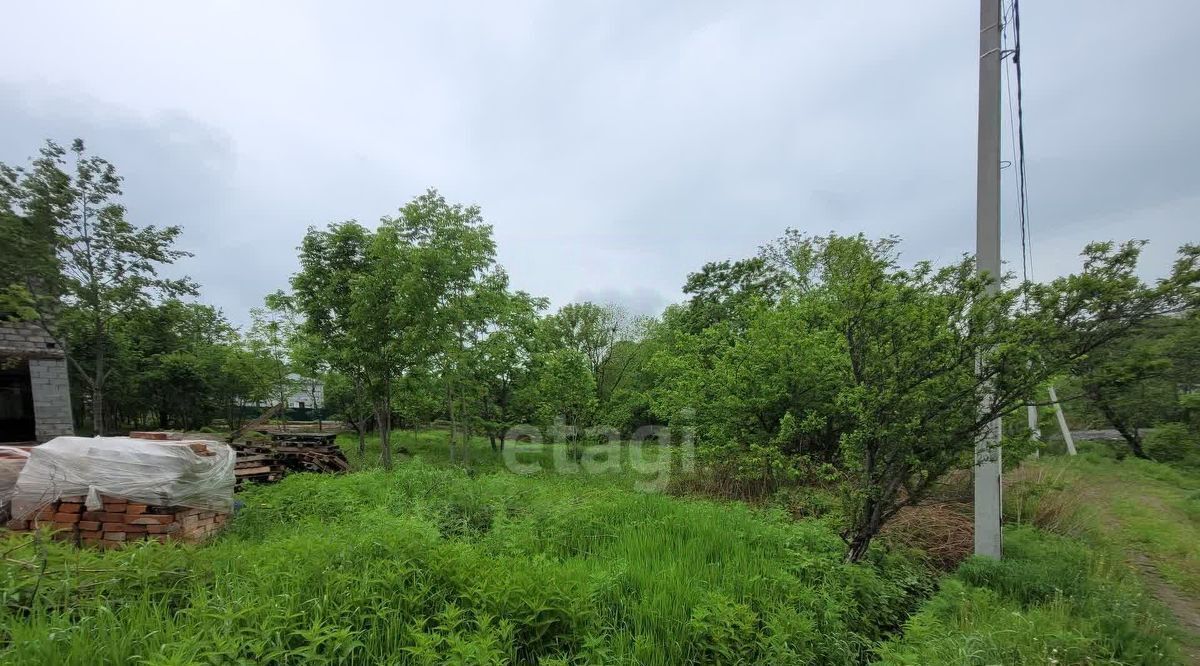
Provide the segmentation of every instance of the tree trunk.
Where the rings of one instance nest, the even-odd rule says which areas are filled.
[[[390,443],[390,415],[386,407],[381,404],[377,407],[376,420],[379,432],[380,452],[381,460],[385,469],[391,470],[392,466]]]
[[[102,401],[103,397],[102,389],[99,384],[94,384],[92,388],[92,424],[93,436],[100,436],[104,435]]]
[[[95,371],[95,375],[92,383],[92,398],[93,436],[104,436],[104,431],[103,396],[104,358],[102,346],[97,352]]]
[[[856,534],[848,541],[848,548],[845,557],[845,561],[849,563],[856,563],[862,560],[868,552],[870,543],[874,535],[864,531]]]
[[[1093,393],[1092,398],[1094,402],[1108,421],[1118,432],[1126,442],[1134,455],[1139,458],[1150,459],[1143,448],[1141,436],[1136,427],[1132,427],[1119,415],[1114,407],[1105,399]]]
[[[358,438],[357,450],[360,458],[365,455],[365,416],[356,425],[356,427]]]
[[[884,498],[869,498],[864,500],[859,523],[849,530],[849,536],[847,540],[847,551],[844,560],[849,563],[855,563],[861,561],[867,553],[872,540],[881,531],[884,521]],[[895,490],[896,482],[888,483],[881,493],[886,497],[894,497],[889,493]]]
[[[494,433],[489,433],[489,441],[492,451],[494,452],[498,451],[497,443],[497,439]]]
[[[288,406],[286,393],[281,390],[280,397],[280,403],[282,407],[280,411],[280,422],[281,430],[285,432],[287,431],[287,412]]]
[[[457,444],[456,438],[458,430],[453,385],[452,381],[448,380],[447,385],[448,408],[451,424],[449,438],[449,459],[452,464],[455,460],[455,451]]]

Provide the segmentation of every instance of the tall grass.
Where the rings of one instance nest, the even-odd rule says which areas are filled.
[[[341,476],[298,475],[244,494],[245,506],[218,542],[199,548],[150,544],[115,552],[76,551],[48,543],[45,576],[35,549],[12,536],[0,544],[10,560],[0,581],[0,660],[33,664],[338,663],[465,664],[566,663],[860,663],[901,623],[929,591],[925,574],[907,561],[880,553],[867,567],[842,564],[843,545],[830,525],[818,520],[794,522],[781,512],[766,513],[743,506],[633,492],[603,479],[477,475],[415,461],[391,473],[370,471]]]
[[[994,664],[1183,664],[1168,623],[1122,563],[1078,540],[1058,536],[1027,525],[1005,530],[1005,560],[969,559],[952,578],[944,580],[937,595],[917,614],[908,621],[903,636],[879,648],[881,663],[914,665],[937,664],[987,665]]]

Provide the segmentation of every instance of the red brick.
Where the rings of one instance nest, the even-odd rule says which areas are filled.
[[[83,509],[83,505],[78,503],[71,503],[63,502],[59,504],[58,511],[60,513],[80,513]]]
[[[125,513],[128,505],[125,503],[114,503],[106,502],[103,507],[103,511],[109,513]]]
[[[177,532],[180,528],[179,524],[173,522],[168,524],[150,524],[145,526],[148,533],[155,534],[167,534]]]
[[[121,524],[121,530],[128,534],[147,533],[147,526],[141,525],[137,525]]]
[[[170,434],[166,432],[158,431],[133,431],[129,433],[129,437],[139,439],[162,441],[169,440]]]
[[[52,520],[57,523],[72,524],[78,523],[80,519],[80,515],[76,513],[55,513]]]
[[[99,530],[101,525],[101,521],[87,520],[82,520],[77,524],[79,529],[84,531],[95,530]]]
[[[104,540],[111,541],[124,541],[126,537],[125,532],[114,532],[104,531],[103,536]]]
[[[99,540],[102,536],[102,532],[99,530],[81,530],[79,533],[80,538],[84,540]]]
[[[12,519],[6,522],[7,529],[21,531],[29,529],[29,520],[22,520]]]
[[[166,524],[175,522],[173,516],[166,515],[143,514],[125,518],[125,522],[129,524],[145,525],[160,524]]]
[[[135,504],[131,503],[127,504],[125,512],[127,514],[141,514],[146,512],[148,506],[144,504]]]

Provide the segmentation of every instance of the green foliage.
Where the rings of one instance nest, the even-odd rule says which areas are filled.
[[[1188,407],[1196,400],[1186,392],[1200,385],[1200,364],[1195,347],[1200,341],[1200,315],[1193,311],[1183,316],[1165,316],[1154,319],[1138,331],[1081,359],[1075,368],[1075,382],[1086,401],[1076,412],[1096,412],[1100,425],[1118,429],[1132,454],[1141,457],[1155,457],[1147,451],[1149,444],[1142,435],[1142,430],[1176,421],[1188,421],[1197,411]]]
[[[905,618],[929,589],[923,572],[904,560],[884,557],[863,565],[843,565],[841,541],[828,524],[818,521],[794,523],[780,514],[761,514],[741,505],[677,499],[628,491],[603,481],[494,474],[472,477],[461,471],[412,462],[392,473],[377,471],[340,476],[298,475],[244,494],[245,506],[224,537],[204,548],[149,545],[112,552],[75,551],[52,542],[46,545],[51,559],[36,599],[30,598],[38,569],[35,550],[21,547],[8,555],[30,566],[5,565],[0,594],[9,602],[0,607],[0,659],[8,663],[262,663],[710,663],[725,656],[746,663],[858,663]],[[16,547],[21,537],[8,537],[0,549]]]
[[[874,535],[906,503],[919,500],[947,471],[970,466],[976,444],[985,438],[992,421],[1019,410],[1043,382],[1149,322],[1188,303],[1197,281],[1200,248],[1185,246],[1170,278],[1148,287],[1135,275],[1140,245],[1094,244],[1086,247],[1084,272],[1042,285],[1015,285],[977,274],[972,258],[939,268],[926,261],[905,268],[899,261],[896,238],[870,241],[863,237],[810,237],[791,232],[759,255],[780,279],[778,287],[733,297],[758,282],[729,274],[733,266],[720,266],[696,278],[698,314],[688,306],[668,311],[658,335],[659,350],[651,361],[661,379],[651,393],[654,411],[665,420],[692,410],[702,458],[717,471],[744,480],[759,478],[774,486],[803,478],[836,479],[842,486],[850,559],[861,559]],[[710,319],[713,312],[736,313],[697,331],[693,323]]]
[[[975,558],[964,563],[953,577],[943,582],[937,595],[905,625],[904,636],[880,647],[881,664],[948,664],[1105,663],[1178,664],[1180,659],[1164,621],[1123,566],[1087,544],[1027,527],[1006,530],[1004,561]]]
[[[1160,462],[1183,463],[1195,466],[1200,466],[1200,435],[1192,430],[1185,423],[1166,423],[1157,427],[1146,436],[1145,446],[1150,458]]]
[[[595,379],[589,368],[586,356],[580,352],[569,349],[561,349],[542,355],[538,360],[535,377],[530,386],[530,392],[526,400],[534,406],[534,413],[540,423],[550,425],[561,419],[569,427],[580,427],[590,423],[597,404]]]
[[[108,364],[115,327],[132,313],[148,307],[156,298],[195,293],[195,285],[185,278],[169,279],[158,276],[157,268],[191,254],[172,247],[182,230],[178,227],[135,226],[126,219],[116,167],[100,157],[87,156],[82,140],[76,139],[68,150],[49,140],[28,169],[0,165],[0,238],[5,241],[6,252],[3,293],[19,313],[30,316],[63,346],[75,371],[83,378],[91,394],[93,432],[102,433],[105,428],[103,391],[113,370]]]
[[[456,427],[469,421],[461,411],[471,406],[475,387],[467,385],[469,350],[501,315],[509,300],[506,274],[495,262],[495,247],[490,226],[483,223],[479,207],[452,204],[432,189],[403,206],[396,217],[384,217],[374,232],[354,222],[331,224],[324,230],[310,228],[301,246],[301,269],[292,279],[295,306],[305,319],[301,334],[319,349],[322,362],[345,378],[371,402],[381,431],[387,438],[398,388],[406,379],[439,373],[444,384],[447,410]],[[391,446],[380,447],[385,465],[391,465]]]

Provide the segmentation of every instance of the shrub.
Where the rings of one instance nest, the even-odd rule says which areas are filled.
[[[1200,437],[1190,431],[1186,424],[1180,423],[1166,423],[1155,428],[1146,435],[1145,448],[1150,457],[1156,461],[1172,463],[1190,462],[1200,457]]]

